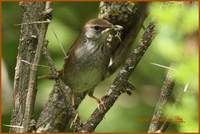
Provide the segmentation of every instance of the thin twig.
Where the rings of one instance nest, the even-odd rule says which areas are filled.
[[[49,68],[49,66],[43,65],[38,65],[40,64],[36,65],[31,63],[25,60],[20,60],[23,62],[29,65],[34,65],[35,66],[42,67]]]
[[[15,26],[28,25],[39,24],[48,23],[52,22],[49,20],[45,20],[47,21],[37,21],[28,23],[14,24]]]
[[[23,126],[11,125],[4,124],[2,125],[7,127],[14,128],[18,128],[23,129]]]
[[[148,133],[157,132],[164,132],[167,128],[169,124],[168,120],[169,119],[164,116],[164,111],[166,104],[170,102],[172,92],[175,85],[175,82],[172,76],[173,71],[172,70],[168,70],[168,72],[164,81],[163,85],[161,89],[160,97],[156,105],[152,119],[150,123]]]
[[[184,87],[184,92],[187,92],[190,82],[187,82]]]
[[[163,65],[155,63],[151,62],[153,63],[149,63],[151,64],[161,68],[168,69],[174,71],[176,71],[174,68]]]
[[[67,54],[66,53],[63,45],[60,41],[54,29],[52,27],[52,31],[61,49],[65,57],[66,58],[67,58]]]
[[[104,103],[104,107],[102,109],[96,108],[90,117],[86,122],[78,131],[83,132],[90,132],[94,131],[97,126],[102,120],[107,112],[112,106],[120,95],[125,92],[127,92],[129,95],[131,90],[133,86],[129,83],[128,84],[128,79],[130,75],[135,69],[140,60],[150,45],[153,39],[154,35],[154,27],[155,27],[154,23],[150,23],[145,31],[141,41],[140,42],[138,47],[131,53],[129,58],[127,59],[125,64],[121,69],[114,81],[113,83],[107,92],[107,94],[101,98],[102,102]]]

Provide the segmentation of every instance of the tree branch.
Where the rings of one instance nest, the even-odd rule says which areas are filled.
[[[12,115],[11,125],[18,126],[23,126],[20,128],[11,128],[10,131],[13,132],[18,132],[18,131],[22,132],[29,131],[29,124],[32,118],[32,115],[34,110],[34,106],[37,89],[36,91],[36,78],[37,66],[39,62],[44,39],[46,33],[47,27],[47,22],[46,24],[42,24],[24,25],[21,26],[21,34],[19,46],[18,51],[17,61],[16,68],[14,84],[14,103]],[[23,18],[22,23],[28,23],[38,21],[44,21],[48,18],[43,18],[42,13],[46,11],[49,6],[45,6],[50,4],[48,4],[44,2],[20,2],[20,4],[23,10]],[[31,65],[27,65],[21,61],[24,60],[30,63],[31,63]]]
[[[36,83],[36,77],[37,69],[40,59],[42,51],[43,45],[44,47],[44,42],[47,29],[48,25],[48,23],[42,23],[38,32],[38,41],[37,48],[35,52],[35,56],[33,60],[33,62],[30,69],[30,73],[28,85],[28,92],[27,94],[25,107],[24,118],[23,124],[24,128],[23,132],[29,131],[29,124],[32,118],[32,115],[34,110],[35,96],[36,98],[37,88],[35,87]],[[50,8],[48,3],[47,1],[45,7],[44,11],[46,11]]]
[[[60,88],[58,84],[56,83],[53,88],[53,90],[46,105],[45,106],[37,122],[37,131],[40,132],[58,132],[63,131],[67,128],[67,131],[71,131],[69,127],[73,118],[72,114],[73,115],[72,111],[68,109],[69,105],[67,105],[71,103],[71,99],[70,101],[64,99],[66,95],[64,95],[59,92]],[[140,6],[143,5],[147,5],[142,3],[134,4],[130,2],[102,2],[103,4],[100,5],[99,19],[100,18],[108,19],[111,23],[116,24],[118,24],[124,26],[126,30],[124,31],[123,32],[123,39],[127,38],[126,37],[126,33],[129,33],[129,28],[132,29],[138,29],[136,30],[135,31],[135,36],[128,36],[133,40],[131,41],[135,40],[136,36],[140,30],[141,26],[145,19],[146,13],[146,6]],[[79,107],[78,106],[84,98],[86,94],[86,92],[75,96],[76,103],[76,107]],[[115,14],[115,17],[111,17],[114,15],[113,12],[108,12],[110,11],[104,8],[103,7],[105,3],[106,7],[111,9],[113,11],[117,11],[120,13],[117,15]],[[112,45],[117,46],[115,47],[116,51],[119,45],[119,41],[118,43],[114,41]],[[117,67],[119,67],[119,63],[118,65],[112,70],[116,70]],[[116,9],[117,5],[119,8]],[[132,20],[138,20],[136,21],[132,22],[134,21]],[[123,54],[119,55],[123,56],[124,52]],[[131,44],[130,42],[129,47]],[[124,7],[122,8],[119,7]],[[48,120],[46,119],[49,118]]]
[[[165,118],[164,114],[165,106],[172,100],[170,100],[172,96],[171,97],[173,89],[175,85],[175,82],[172,76],[172,70],[169,70],[166,75],[166,77],[164,81],[163,85],[161,89],[160,97],[156,105],[152,119],[149,126],[148,133],[159,132],[163,132],[167,129],[169,122],[168,123],[167,118]]]
[[[101,98],[101,99],[104,103],[104,108],[101,109],[97,108],[95,110],[85,124],[80,128],[79,127],[79,131],[84,132],[90,132],[94,131],[97,126],[101,121],[104,117],[107,112],[112,106],[120,95],[125,92],[129,94],[133,86],[130,83],[129,85],[128,79],[130,75],[135,69],[140,60],[150,45],[153,39],[154,35],[154,27],[155,27],[154,23],[150,23],[145,31],[141,41],[140,42],[138,47],[130,54],[129,58],[128,58],[115,79],[113,83],[107,92],[106,95]]]
[[[148,3],[141,3],[134,2],[136,3],[130,2],[101,2],[100,5],[100,10],[99,17],[102,18],[106,19],[112,23],[115,24],[123,26],[124,28],[123,32],[121,33],[121,37],[122,41],[121,42],[113,40],[113,44],[115,44],[114,51],[112,59],[113,59],[113,64],[110,66],[109,71],[109,75],[113,74],[119,67],[121,65],[122,65],[130,52],[131,49],[130,49],[138,34],[143,24],[143,23],[147,16],[147,9]]]

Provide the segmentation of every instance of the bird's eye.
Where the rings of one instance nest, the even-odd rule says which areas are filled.
[[[95,24],[94,29],[97,31],[101,30],[101,27],[97,25],[96,26]]]

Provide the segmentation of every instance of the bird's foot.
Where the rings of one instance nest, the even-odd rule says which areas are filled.
[[[104,102],[100,99],[93,95],[89,95],[90,97],[96,100],[97,104],[97,107],[100,111],[103,107],[103,109],[106,109]]]
[[[80,118],[79,114],[76,110],[75,105],[75,97],[73,94],[71,99],[72,103],[72,112],[73,116],[72,119],[73,119],[70,124],[70,128],[74,127],[72,126],[76,127],[80,125],[81,123],[80,122]]]
[[[88,95],[92,98],[96,100],[97,102],[97,107],[100,111],[103,107],[103,109],[106,109],[105,105],[103,101],[97,97],[92,94],[94,93],[89,93]]]

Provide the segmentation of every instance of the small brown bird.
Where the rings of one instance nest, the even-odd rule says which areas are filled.
[[[114,31],[118,30],[119,32],[122,28],[122,27],[118,25],[114,25],[107,21],[108,20],[100,19],[92,19],[85,24],[81,33],[77,40],[75,42],[72,46],[68,53],[68,58],[66,58],[64,65],[64,67],[60,74],[61,78],[64,82],[66,84],[72,89],[73,93],[78,93],[86,91],[89,91],[88,94],[91,97],[95,99],[100,103],[100,101],[97,97],[93,96],[93,92],[95,87],[105,78],[111,57],[111,47],[107,40],[109,35],[110,34]]]

